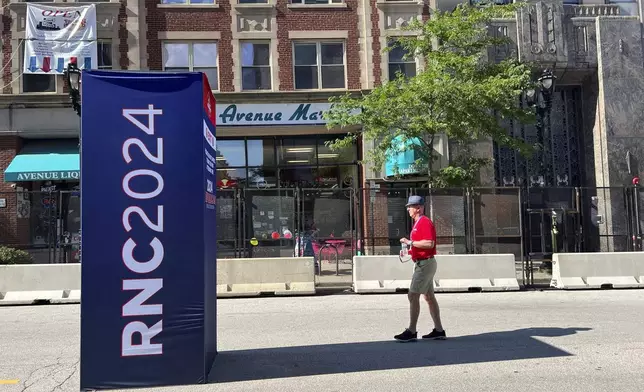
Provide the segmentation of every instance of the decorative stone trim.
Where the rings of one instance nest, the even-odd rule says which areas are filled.
[[[220,7],[219,4],[214,3],[216,4],[157,4],[157,8],[161,8],[182,9],[216,9]]]

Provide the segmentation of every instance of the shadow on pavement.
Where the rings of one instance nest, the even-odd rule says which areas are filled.
[[[392,340],[381,341],[257,349],[219,352],[209,376],[209,382],[217,383],[343,373],[476,363],[541,358],[563,357],[574,355],[533,338],[536,337],[560,337],[574,334],[580,331],[587,331],[591,328],[529,328],[516,330],[452,337],[445,341],[422,341],[403,343]]]

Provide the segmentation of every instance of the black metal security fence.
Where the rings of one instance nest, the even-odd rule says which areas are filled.
[[[497,188],[421,189],[371,189],[361,190],[364,215],[364,230],[360,233],[365,246],[360,250],[367,254],[393,255],[398,253],[400,246],[399,238],[408,235],[412,223],[404,206],[409,194],[425,196],[426,213],[434,222],[437,233],[437,251],[442,254],[488,254],[509,253],[515,255],[517,279],[525,286],[549,285],[552,275],[552,254],[560,252],[618,252],[642,250],[642,229],[644,222],[641,209],[644,204],[644,191],[635,187],[593,188],[532,188],[498,187]]]
[[[445,254],[513,253],[519,263],[525,260],[547,262],[552,252],[570,252],[627,251],[642,250],[644,192],[636,187],[594,188],[523,188],[507,187],[440,189],[416,188],[327,188],[217,189],[217,230],[218,254],[220,258],[313,256],[317,259],[329,259],[335,266],[350,262],[354,255],[397,254],[400,247],[399,238],[409,235],[411,222],[404,205],[410,194],[425,196],[426,212],[435,222],[438,238],[438,252]],[[80,192],[15,192],[0,194],[0,245],[28,250],[37,263],[67,263],[80,261]]]
[[[69,263],[80,262],[80,191],[56,191],[50,192],[30,191],[0,193],[0,246],[24,250],[28,252],[33,263]]]
[[[407,236],[412,223],[404,207],[409,194],[425,196],[426,213],[434,222],[437,232],[438,251],[447,254],[472,254],[513,253],[518,260],[535,256],[546,258],[556,252],[612,252],[642,250],[642,229],[644,222],[641,209],[644,204],[644,191],[635,187],[595,188],[550,188],[483,187],[479,188],[439,189],[418,188],[398,189],[363,189],[365,251],[369,254],[397,254],[400,247],[399,237]]]
[[[336,260],[350,260],[359,248],[359,229],[360,219],[358,194],[351,188],[324,189],[320,188],[310,189],[295,188],[277,189],[247,189],[217,190],[217,227],[218,257],[225,258],[315,256],[325,255]]]

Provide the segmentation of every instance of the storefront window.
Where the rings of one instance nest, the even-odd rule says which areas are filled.
[[[333,136],[331,137],[321,137],[318,141],[318,164],[321,165],[344,163],[352,163],[357,160],[357,150],[355,145],[342,149],[332,149],[325,144],[335,141],[338,137]]]
[[[222,169],[218,168],[216,172],[217,174],[217,188],[221,189],[243,187],[246,183],[246,168],[232,169]]]
[[[218,243],[223,257],[289,257],[295,253],[309,256],[330,238],[336,242],[351,237],[351,230],[355,230],[355,219],[350,212],[358,208],[352,205],[352,192],[344,188],[359,187],[357,159],[357,145],[352,145],[340,151],[331,150],[324,144],[329,140],[334,140],[341,135],[308,135],[307,136],[239,138],[237,139],[217,139],[217,181],[219,204],[218,218],[223,225],[218,233]]]
[[[327,141],[332,141],[341,136],[331,135],[313,135],[283,138],[277,137],[263,137],[243,139],[217,139],[217,157],[218,189],[245,187],[256,189],[301,187],[308,188],[354,187],[358,185],[356,164],[357,158],[357,146],[353,145],[341,150],[333,150],[326,146]]]
[[[32,192],[31,208],[29,216],[31,220],[31,243],[37,246],[55,243],[56,232],[56,228],[59,212],[59,200],[60,192],[52,185],[50,186],[43,186],[41,191]]]
[[[359,186],[357,168],[355,165],[345,165],[339,167],[340,177],[340,186],[344,188],[351,188]]]
[[[253,139],[247,141],[248,159],[248,166],[255,166],[263,167],[267,166],[275,166],[275,144],[273,139],[265,139],[251,140]]]
[[[318,177],[318,170],[313,167],[299,167],[293,168],[280,169],[280,181],[281,187],[288,188],[294,187],[309,188],[317,187],[318,183],[317,179]]]
[[[262,189],[263,188],[275,188],[278,182],[277,177],[277,171],[275,168],[267,167],[252,167],[248,169],[248,179],[247,183],[249,187],[254,188]]]
[[[283,139],[279,155],[279,164],[284,165],[317,165],[316,154],[316,140],[313,138],[293,138],[291,139]]]
[[[324,187],[332,187],[338,185],[339,170],[338,166],[328,166],[324,167],[318,167],[318,174],[317,181],[319,186]]]
[[[218,140],[217,142],[216,161],[217,167],[241,167],[246,166],[245,144],[244,140]]]

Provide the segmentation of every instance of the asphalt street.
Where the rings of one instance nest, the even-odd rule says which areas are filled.
[[[153,389],[160,391],[299,391],[477,391],[580,391],[641,392],[644,388],[644,290],[599,291],[439,294],[443,321],[449,337],[448,341],[393,342],[393,335],[402,331],[408,320],[406,295],[337,295],[295,298],[225,299],[218,301],[218,344],[220,352],[211,373],[210,384]],[[0,392],[79,391],[79,305],[45,305],[40,306],[0,307],[0,380],[17,380],[15,384],[0,384]],[[422,307],[420,333],[427,333],[430,328],[428,308]]]

